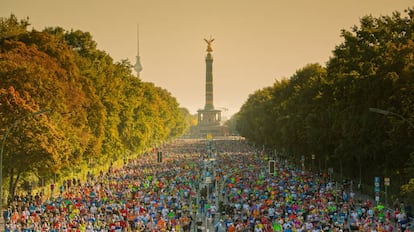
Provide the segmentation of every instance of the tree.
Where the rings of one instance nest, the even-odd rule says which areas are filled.
[[[360,26],[354,26],[351,31],[342,30],[341,35],[345,40],[333,50],[333,55],[328,61],[326,69],[317,64],[311,64],[298,71],[290,78],[275,82],[272,87],[267,87],[252,94],[240,110],[237,128],[247,139],[259,145],[267,145],[270,141],[296,159],[301,155],[317,153],[316,157],[327,165],[332,166],[344,177],[359,178],[360,182],[371,183],[374,176],[387,176],[394,180],[391,187],[394,194],[399,194],[398,187],[412,178],[413,152],[413,128],[408,127],[402,119],[373,114],[367,109],[374,107],[396,112],[413,121],[414,97],[413,93],[414,59],[414,10],[409,8],[406,12],[408,16],[404,17],[398,12],[377,18],[366,16],[361,18]],[[411,193],[412,181],[403,187],[404,193]]]
[[[7,143],[5,143],[3,160],[5,176],[9,178],[9,194],[13,196],[20,178],[31,173],[35,173],[39,176],[50,175],[61,169],[65,162],[64,156],[68,154],[69,144],[64,141],[63,134],[56,129],[47,117],[28,117],[34,112],[39,111],[38,107],[30,98],[24,99],[20,95],[12,86],[7,90],[3,89],[0,92],[1,105],[0,106],[1,112],[8,112],[11,116],[8,121],[1,122],[6,131],[3,135],[4,137],[8,132]],[[19,163],[19,166],[13,164]]]
[[[256,91],[254,94],[250,95],[247,101],[243,105],[240,110],[240,115],[237,126],[237,131],[243,136],[255,144],[260,145],[265,145],[267,137],[265,136],[269,133],[266,133],[267,128],[270,128],[267,125],[267,121],[270,120],[265,117],[269,115],[270,108],[266,105],[271,98],[271,88],[266,88]]]
[[[40,109],[52,109],[47,118],[35,121],[31,119],[23,122],[10,133],[10,140],[7,146],[7,165],[19,161],[23,166],[18,168],[8,165],[7,175],[10,179],[10,189],[14,191],[19,181],[27,181],[35,175],[49,178],[55,174],[66,173],[69,169],[84,165],[92,159],[102,163],[125,157],[125,153],[139,153],[183,134],[188,127],[186,120],[188,116],[175,99],[167,90],[158,87],[151,83],[145,83],[132,75],[132,65],[126,60],[114,63],[113,59],[105,52],[97,49],[96,44],[90,33],[77,30],[65,31],[62,27],[48,28],[42,31],[27,31],[28,20],[18,21],[13,15],[9,18],[0,18],[0,90],[1,94],[0,105],[0,130],[5,131],[15,118]]]
[[[342,35],[346,40],[333,51],[334,55],[328,62],[328,76],[332,83],[334,97],[336,101],[333,111],[338,113],[336,130],[340,131],[340,139],[338,143],[338,150],[342,160],[348,161],[348,167],[352,167],[355,160],[359,160],[360,165],[371,171],[366,173],[366,181],[371,180],[376,175],[386,175],[398,180],[395,175],[402,172],[401,164],[408,163],[410,150],[414,148],[411,142],[412,138],[407,127],[402,126],[403,123],[390,119],[395,123],[391,123],[387,118],[374,115],[366,109],[370,107],[376,107],[401,112],[405,115],[412,115],[412,96],[406,92],[412,90],[412,79],[413,33],[412,9],[407,9],[409,17],[402,18],[400,13],[396,12],[391,16],[382,16],[378,18],[367,16],[362,18],[360,27],[354,26],[351,32],[343,30]],[[394,157],[391,163],[389,156]]]
[[[26,33],[27,28],[30,24],[29,23],[29,19],[21,20],[19,21],[15,15],[11,13],[10,17],[6,18],[0,18],[0,41],[14,37],[23,34],[21,33]]]

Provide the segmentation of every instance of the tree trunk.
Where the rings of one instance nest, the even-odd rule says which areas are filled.
[[[13,168],[11,168],[9,177],[10,175],[9,186],[9,194],[8,199],[10,200],[13,199],[16,192],[18,180],[19,180],[21,172],[20,174],[20,172],[17,174],[15,180],[14,177],[14,173],[15,169]],[[9,200],[8,202],[8,207],[10,203],[10,201]]]

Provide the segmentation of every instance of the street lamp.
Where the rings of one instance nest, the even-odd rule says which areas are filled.
[[[2,202],[3,204],[3,154],[4,150],[5,142],[11,130],[12,129],[22,120],[31,116],[44,113],[44,112],[48,112],[51,110],[49,109],[45,109],[31,113],[19,118],[8,128],[7,129],[5,134],[3,137],[1,148],[0,157],[0,211],[2,211],[3,207]]]
[[[402,116],[402,115],[389,111],[381,109],[375,108],[369,108],[370,111],[373,112],[381,114],[388,116],[389,115],[395,116],[401,119],[407,123],[413,128],[414,128],[414,124],[410,121]],[[391,185],[390,184],[390,179],[388,178],[384,178],[385,192],[385,200],[387,205],[387,186]]]
[[[369,108],[370,111],[373,112],[381,114],[388,116],[388,115],[392,115],[398,117],[409,124],[412,128],[414,128],[414,124],[410,121],[405,118],[401,115],[393,112],[381,109],[375,108]]]

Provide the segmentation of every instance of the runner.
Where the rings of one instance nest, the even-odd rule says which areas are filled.
[[[16,197],[5,217],[6,231],[177,231],[196,231],[196,226],[219,231],[333,231],[394,231],[397,227],[403,232],[407,227],[407,216],[402,212],[396,216],[398,225],[393,227],[391,214],[373,206],[369,201],[359,205],[355,205],[354,195],[341,186],[329,181],[329,178],[316,176],[311,173],[298,169],[285,160],[280,160],[276,164],[276,175],[269,174],[264,156],[242,140],[214,140],[214,157],[208,151],[205,141],[186,141],[182,140],[165,147],[162,164],[157,162],[156,153],[146,154],[138,159],[129,161],[121,168],[112,167],[106,172],[102,172],[95,176],[89,174],[84,184],[79,180],[69,180],[58,190],[58,196],[42,201],[40,197]]]

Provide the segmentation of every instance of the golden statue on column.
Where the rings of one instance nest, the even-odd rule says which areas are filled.
[[[207,50],[205,51],[209,52],[212,52],[213,51],[211,45],[211,44],[214,40],[210,35],[210,39],[203,39],[206,41],[207,45]]]

